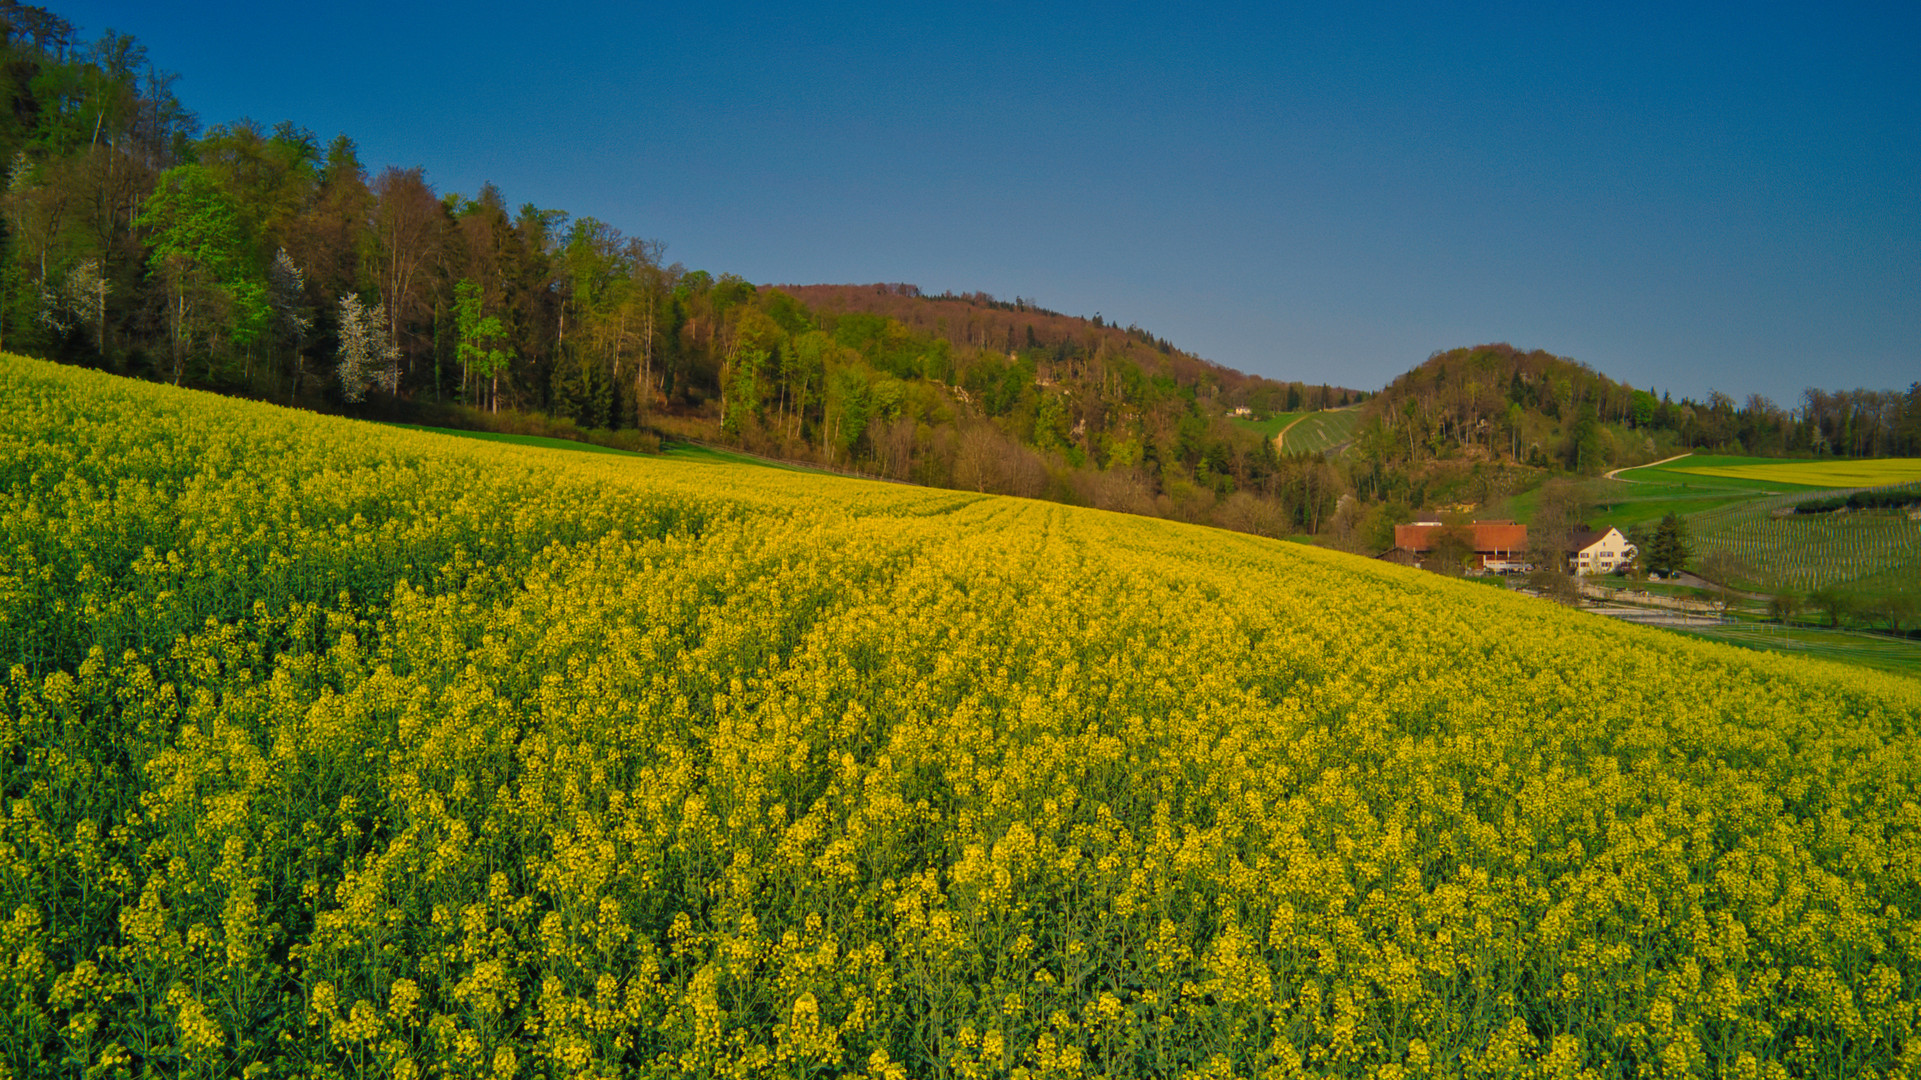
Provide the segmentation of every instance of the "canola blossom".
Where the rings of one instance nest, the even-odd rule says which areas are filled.
[[[1921,685],[1910,679],[1696,641],[1345,555],[1186,525],[1032,502],[755,468],[573,454],[374,427],[4,357],[0,365],[0,1076],[785,1077],[1888,1077],[1921,1074],[1916,1008],[1921,986]]]

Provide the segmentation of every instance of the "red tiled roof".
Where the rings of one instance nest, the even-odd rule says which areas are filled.
[[[1474,522],[1469,527],[1473,536],[1473,544],[1475,552],[1519,552],[1527,547],[1527,525],[1507,522]],[[1448,526],[1429,524],[1411,524],[1395,526],[1395,546],[1422,553],[1432,548],[1432,536]]]

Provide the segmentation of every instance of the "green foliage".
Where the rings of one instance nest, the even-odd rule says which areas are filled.
[[[481,291],[472,281],[464,279],[457,283],[455,290],[455,318],[457,337],[457,358],[465,368],[479,378],[497,386],[498,376],[509,369],[515,357],[505,347],[507,335],[499,316],[492,314],[483,314]],[[489,398],[494,407],[498,406],[497,393]]]
[[[864,440],[875,409],[871,383],[867,375],[858,367],[849,366],[836,369],[829,376],[826,397],[827,419],[832,445],[842,453],[851,454]]]
[[[231,200],[206,167],[196,164],[179,165],[162,174],[154,192],[145,202],[135,224],[148,231],[148,243],[155,268],[178,266],[220,282],[237,278],[242,268],[243,242]]]
[[[1042,393],[1038,398],[1036,409],[1033,444],[1044,451],[1065,452],[1070,448],[1072,437],[1066,402],[1061,395],[1054,393]]]
[[[187,351],[199,345],[217,354],[225,341],[243,348],[260,339],[270,329],[272,314],[264,281],[247,259],[248,244],[236,217],[233,200],[205,166],[187,163],[164,172],[133,224],[147,232],[151,273],[167,282],[170,298],[165,314],[172,331],[177,382]]]
[[[1632,393],[1632,400],[1630,416],[1634,427],[1638,429],[1649,427],[1654,421],[1659,403],[1652,393],[1635,389]]]
[[[722,420],[722,431],[737,437],[748,420],[758,420],[762,410],[762,385],[765,370],[772,360],[768,350],[743,343],[738,347],[731,362]]]
[[[1569,439],[1569,468],[1584,475],[1597,475],[1610,463],[1605,433],[1598,413],[1590,402],[1581,406]]]

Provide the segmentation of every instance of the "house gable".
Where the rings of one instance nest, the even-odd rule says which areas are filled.
[[[1569,557],[1571,566],[1576,574],[1591,574],[1608,573],[1628,564],[1637,553],[1636,549],[1617,528],[1610,527],[1600,531],[1580,529],[1569,536]]]

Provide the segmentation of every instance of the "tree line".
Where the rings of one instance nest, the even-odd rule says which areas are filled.
[[[913,286],[866,287],[910,306],[872,311],[666,262],[663,246],[592,218],[509,200],[491,184],[470,195],[439,192],[421,167],[369,169],[346,134],[324,142],[290,121],[269,128],[246,119],[203,128],[135,40],[110,31],[91,43],[48,9],[0,0],[0,153],[9,164],[0,210],[0,347],[131,375],[313,408],[384,418],[582,434],[637,447],[662,437],[707,439],[878,475],[1206,521],[1273,534],[1321,527],[1343,488],[1327,460],[1282,457],[1268,440],[1227,420],[1234,406],[1270,410],[1352,401],[1355,391],[1259,379],[1202,361],[1137,328],[1065,317],[1022,298],[923,296]]]

